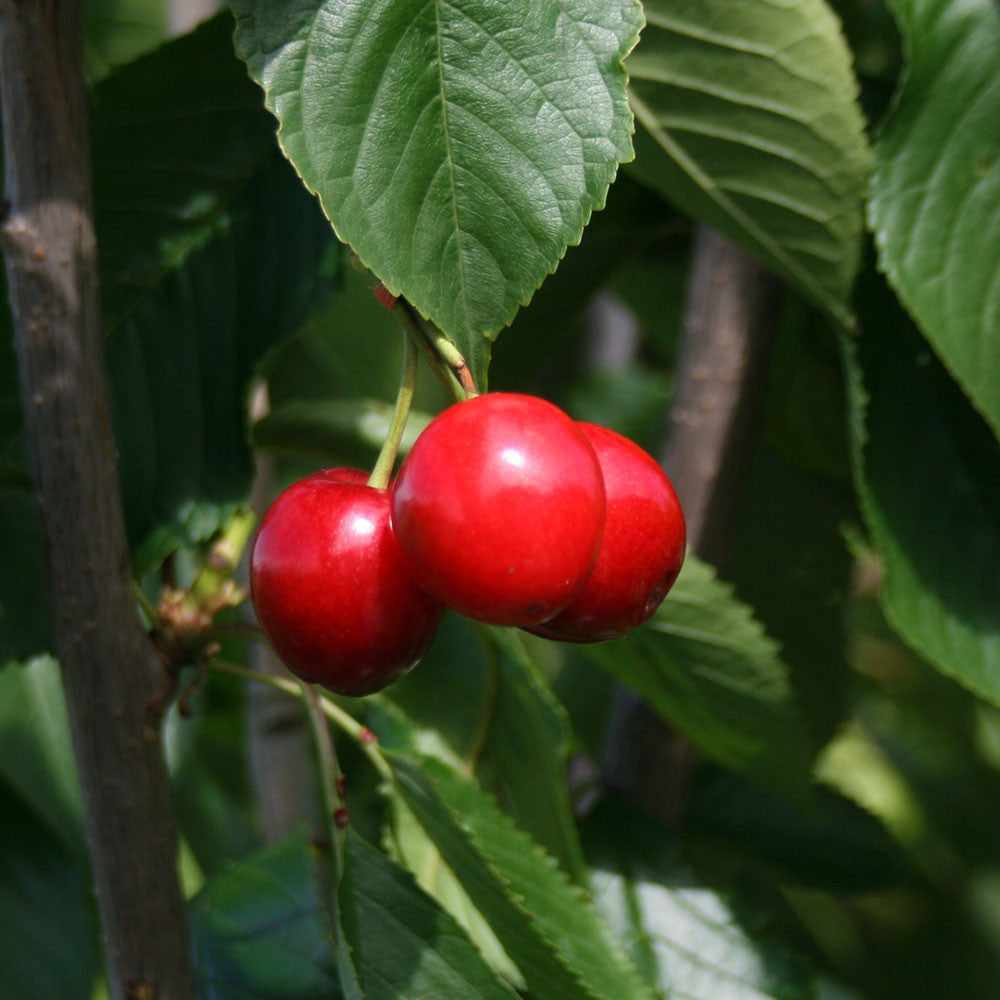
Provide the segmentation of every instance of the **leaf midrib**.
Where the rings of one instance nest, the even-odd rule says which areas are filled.
[[[463,244],[458,205],[458,196],[448,114],[448,103],[445,84],[445,63],[443,53],[441,10],[442,4],[441,0],[431,0],[434,11],[440,100],[445,154],[448,172],[457,251],[459,279],[459,288],[458,295],[464,322],[467,323],[469,315],[468,288]]]

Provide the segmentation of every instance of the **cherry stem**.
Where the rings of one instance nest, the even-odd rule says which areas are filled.
[[[404,364],[392,422],[388,433],[368,482],[369,486],[384,490],[388,487],[402,437],[408,418],[414,393],[417,369],[417,354],[410,337],[406,336],[404,340]]]
[[[360,747],[382,778],[393,781],[392,771],[371,732],[337,704],[314,688],[315,697],[323,714]],[[250,681],[265,684],[294,697],[305,698],[305,692],[299,682],[261,672],[233,663],[216,659],[209,662],[210,669]]]
[[[429,329],[412,305],[404,298],[399,298],[395,312],[400,318],[411,337],[424,353],[432,368],[455,400],[462,401],[475,397],[479,394],[470,370],[465,359],[452,342],[439,332]]]
[[[323,699],[315,685],[299,681],[299,692],[305,704],[316,751],[319,770],[324,819],[331,847],[333,863],[333,885],[335,891],[343,869],[343,843],[345,835],[344,827],[336,821],[344,805],[339,790],[341,774],[333,740],[322,706]]]

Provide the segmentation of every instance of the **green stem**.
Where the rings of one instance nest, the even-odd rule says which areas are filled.
[[[404,340],[404,365],[391,426],[374,468],[368,481],[368,485],[383,490],[387,488],[409,414],[414,392],[417,368],[417,354],[410,337],[406,336]]]
[[[199,571],[190,589],[192,599],[197,603],[202,604],[217,596],[231,579],[242,554],[253,535],[257,520],[256,514],[248,508],[239,508],[224,527],[220,536],[212,545],[205,563]]]
[[[339,793],[340,771],[333,742],[321,704],[322,698],[315,685],[299,681],[299,693],[305,704],[315,746],[320,774],[321,795],[323,804],[324,818],[331,847],[334,868],[333,877],[334,890],[340,879],[343,865],[343,853],[344,827],[343,822],[338,822],[338,817],[343,816],[343,802]]]
[[[478,394],[464,358],[454,345],[439,333],[429,331],[411,304],[404,298],[399,298],[395,312],[400,318],[414,342],[422,350],[432,369],[455,401],[464,401]]]
[[[139,582],[133,579],[132,583],[133,595],[147,620],[146,624],[149,629],[157,627],[159,620],[159,612],[146,595],[143,590]]]
[[[369,730],[338,705],[317,691],[317,699],[323,714],[360,747],[382,778],[392,780],[392,772],[373,735]],[[215,659],[209,662],[210,669],[250,681],[265,684],[288,694],[293,697],[303,697],[303,692],[298,683],[288,679],[263,673],[232,663]]]

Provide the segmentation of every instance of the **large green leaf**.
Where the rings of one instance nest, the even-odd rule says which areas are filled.
[[[313,860],[304,830],[227,868],[206,885],[190,905],[191,930],[199,996],[211,1000],[329,1000],[340,996],[328,918],[319,898]]]
[[[38,820],[37,815],[0,780],[0,923],[0,990],[5,1000],[37,1000],[42,997],[89,998],[99,963],[98,929],[85,866]]]
[[[853,321],[847,299],[858,264],[862,223],[861,211],[869,159],[848,51],[836,20],[823,0],[743,0],[646,0],[647,25],[638,48],[630,58],[631,102],[637,122],[635,173],[681,209],[716,226],[794,284],[843,325]]]
[[[413,883],[412,877],[350,831],[346,840],[345,867],[337,898],[345,941],[365,1000],[417,1000],[424,997],[460,997],[464,1000],[512,1000],[517,995],[491,971],[458,924]]]
[[[436,759],[398,752],[387,754],[395,776],[395,785],[523,976],[535,1000],[622,1000],[636,998],[651,1000],[651,995],[636,973],[610,941],[579,888],[573,886],[542,849],[515,826],[477,784]]]
[[[632,156],[623,58],[635,43],[642,20],[637,0],[563,0],[559,3],[505,3],[498,0],[406,0],[313,0],[292,6],[273,0],[236,0],[236,45],[279,121],[279,141],[310,189],[316,192],[338,233],[393,292],[405,295],[459,345],[484,384],[491,340],[555,267],[569,245],[578,242],[591,213],[602,206],[619,162]]]
[[[906,641],[938,668],[981,696],[1000,704],[1000,445],[902,315],[881,316],[877,331],[862,335],[853,374],[857,476],[863,513],[885,567],[882,600],[888,617]]]
[[[689,555],[675,585],[651,621],[622,640],[583,647],[582,652],[625,684],[642,694],[652,708],[701,750],[728,767],[784,791],[803,789],[808,781],[810,763],[800,719],[776,643],[764,631],[748,607],[734,598],[730,587],[717,580],[712,569]]]
[[[820,996],[816,976],[803,961],[768,936],[766,914],[734,893],[724,893],[703,883],[679,858],[676,845],[668,831],[641,814],[616,803],[605,803],[585,820],[583,829],[597,905],[648,981],[668,996],[696,1000],[814,1000]]]
[[[1000,71],[1000,8],[994,0],[890,0],[903,39],[907,69],[895,108],[878,139],[870,213],[882,269],[941,358],[994,430],[1000,436]]]

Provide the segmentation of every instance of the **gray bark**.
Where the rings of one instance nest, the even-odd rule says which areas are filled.
[[[661,459],[685,511],[689,550],[717,567],[724,567],[730,547],[732,529],[747,470],[746,457],[756,430],[764,367],[770,344],[770,329],[777,283],[741,250],[721,235],[703,226],[697,230],[685,309],[682,341],[676,368],[677,390],[669,410],[667,442]],[[603,765],[605,782],[667,823],[675,823],[682,813],[696,753],[685,740],[666,726],[636,694],[619,688],[613,706]]]
[[[156,699],[165,682],[156,655],[136,616],[109,415],[100,328],[79,5],[73,0],[0,0],[0,97],[2,101],[6,196],[10,206],[2,231],[28,446],[41,516],[53,598],[55,646],[60,662],[86,813],[89,845],[105,944],[110,988],[113,1000],[194,1000],[184,910],[176,873],[177,845],[159,736],[160,714]]]

